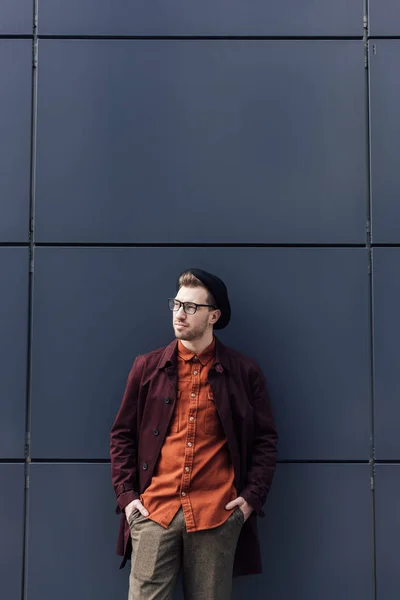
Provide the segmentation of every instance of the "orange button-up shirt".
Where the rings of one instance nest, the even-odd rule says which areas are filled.
[[[177,399],[173,417],[150,485],[141,496],[141,501],[148,510],[150,519],[167,528],[182,505],[187,531],[190,532],[214,528],[225,522],[233,511],[227,511],[224,507],[230,501],[236,498],[237,493],[234,484],[234,473],[224,431],[218,415],[208,380],[208,373],[213,364],[215,345],[215,339],[212,344],[197,356],[178,341],[178,376]]]

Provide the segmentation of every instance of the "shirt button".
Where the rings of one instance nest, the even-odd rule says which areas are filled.
[[[198,361],[198,357],[196,356],[194,356],[193,360],[196,361]]]
[[[170,399],[169,397],[165,397],[164,400],[165,403],[168,404],[170,403]]]
[[[183,496],[181,497],[183,497],[187,496],[186,495],[185,491],[184,493],[183,491],[181,495]]]
[[[198,375],[198,371],[196,369],[193,373],[193,375],[196,375],[194,376]]]
[[[193,422],[194,421],[194,417],[192,415],[189,419],[190,422]]]
[[[147,463],[143,463],[142,465],[142,469],[145,470],[149,469],[148,468],[148,467]]]
[[[188,473],[190,470],[189,466],[188,468],[187,466],[185,469],[185,473],[186,471]]]
[[[159,433],[158,429],[153,429],[153,433],[156,437],[157,435],[158,437]]]
[[[195,392],[194,394],[193,392],[191,395],[192,398],[195,398],[196,396]]]
[[[188,442],[188,447],[192,447],[193,444],[190,442]]]

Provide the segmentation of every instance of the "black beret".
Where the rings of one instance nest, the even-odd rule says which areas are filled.
[[[227,326],[231,317],[231,309],[226,286],[222,280],[215,275],[212,274],[200,269],[193,268],[185,270],[181,275],[184,273],[190,273],[200,280],[205,287],[207,288],[214,298],[218,309],[221,311],[221,316],[213,328],[217,330],[221,330]],[[178,292],[180,287],[179,284],[179,276],[177,283],[177,290]]]

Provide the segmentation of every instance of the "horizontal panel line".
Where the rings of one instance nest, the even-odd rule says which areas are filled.
[[[373,461],[378,465],[385,464],[399,464],[400,466],[400,459],[391,459],[387,460],[383,459]]]
[[[60,459],[58,458],[31,458],[31,464],[67,464],[71,463],[76,464],[110,464],[110,459],[105,459],[83,458],[82,459],[72,458],[67,459],[65,458]],[[369,465],[369,459],[362,460],[328,459],[286,459],[284,460],[277,460],[277,464],[364,464]]]
[[[115,243],[69,242],[37,242],[33,245],[37,247],[89,247],[98,248],[107,247],[125,248],[136,247],[158,247],[162,248],[175,247],[249,247],[294,248],[298,247],[313,248],[367,248],[367,244],[357,243],[336,243],[329,244],[307,243],[213,243],[139,243]],[[0,241],[0,247],[29,247],[29,242],[6,242]],[[400,248],[400,243],[372,243],[371,248]]]
[[[0,458],[0,464],[25,464],[25,459],[21,458],[17,459],[13,458]]]
[[[373,39],[382,40],[392,40],[390,39],[396,40],[400,39],[400,35],[394,36],[378,36],[370,35],[368,38],[368,39],[373,40]]]
[[[0,34],[0,40],[3,39],[13,39],[17,40],[26,39],[33,39],[33,34]]]
[[[205,243],[115,243],[78,243],[36,242],[35,247],[57,247],[108,248],[171,248],[187,248],[191,247],[208,248],[237,248],[315,248],[366,248],[366,244],[354,243],[356,244],[333,244],[301,243],[297,244],[293,243]]]
[[[96,248],[107,247],[124,247],[128,248],[133,247],[158,247],[162,248],[175,247],[249,247],[295,248],[297,247],[314,248],[367,248],[367,243],[325,243],[321,244],[315,243],[217,243],[157,243],[151,242],[147,243],[87,242],[35,242],[33,246],[40,247],[92,247]],[[23,242],[14,242],[0,241],[0,247],[29,247],[29,241]],[[371,248],[400,248],[400,242],[394,243],[377,243],[371,243]]]
[[[364,39],[362,35],[358,36],[256,36],[244,35],[240,36],[196,35],[183,35],[169,36],[147,35],[61,35],[39,34],[37,38],[42,39],[64,40],[62,39],[81,40],[170,40],[246,40],[254,40],[258,41],[271,40],[298,40],[302,41],[313,40],[355,40],[359,41]]]
[[[277,460],[277,464],[369,464],[369,459],[359,460],[334,459],[285,459],[283,460]]]
[[[26,242],[0,242],[0,247],[29,247],[29,243],[28,241]]]
[[[106,459],[86,458],[82,459],[78,458],[70,458],[66,459],[66,458],[61,459],[55,458],[31,458],[31,464],[37,463],[38,464],[42,463],[61,464],[71,463],[78,464],[82,464],[86,463],[91,464],[110,464],[110,459]]]

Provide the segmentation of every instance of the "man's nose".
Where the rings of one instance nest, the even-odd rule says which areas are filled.
[[[183,306],[180,306],[180,307],[176,314],[178,314],[176,315],[180,317],[178,318],[186,318],[186,313],[184,311]]]

